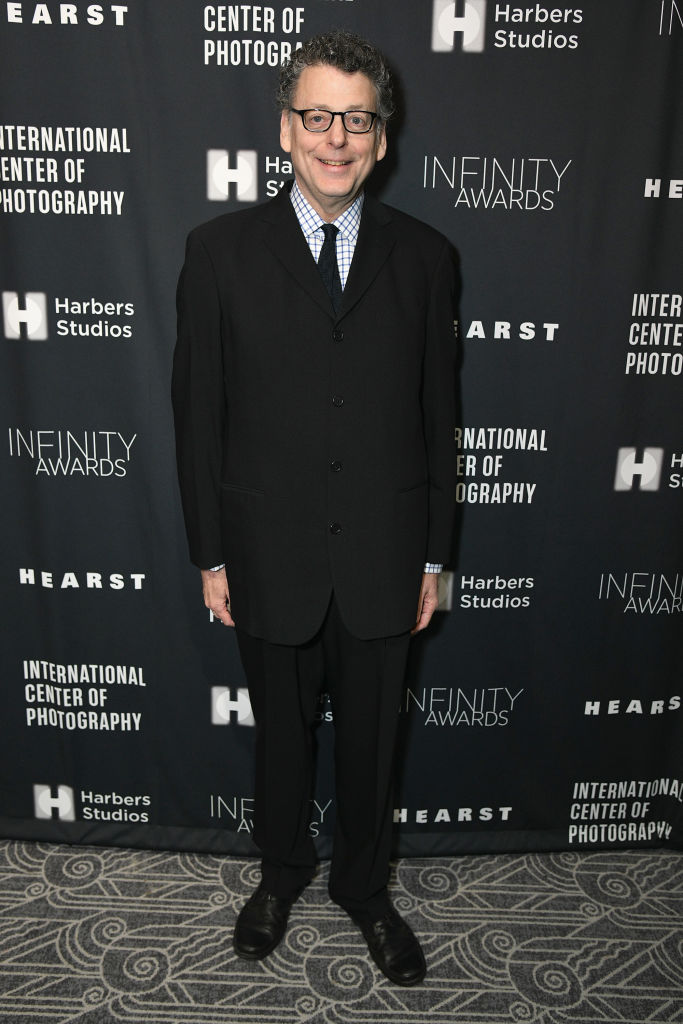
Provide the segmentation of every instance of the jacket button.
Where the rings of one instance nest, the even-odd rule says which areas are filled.
[[[333,341],[338,343],[342,341],[344,336],[343,331],[339,328],[335,328],[333,332],[332,337]]]
[[[342,470],[342,464],[339,460],[335,460],[330,463],[330,467],[331,471],[337,473]]]
[[[344,400],[342,396],[334,395],[332,400],[334,407],[340,407],[344,404]]]
[[[330,523],[329,529],[330,533],[334,535],[340,534],[342,532],[342,528],[341,524],[337,522]]]

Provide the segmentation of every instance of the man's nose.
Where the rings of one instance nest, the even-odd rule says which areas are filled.
[[[341,115],[336,115],[328,131],[328,141],[336,147],[343,146],[346,142],[346,134]]]

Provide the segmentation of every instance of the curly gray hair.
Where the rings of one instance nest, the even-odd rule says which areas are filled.
[[[359,35],[342,30],[335,30],[311,38],[295,51],[281,67],[276,97],[279,108],[285,110],[291,107],[298,80],[303,70],[310,66],[331,66],[347,73],[361,72],[369,78],[376,90],[378,122],[385,123],[394,112],[391,76],[384,57],[377,48]]]

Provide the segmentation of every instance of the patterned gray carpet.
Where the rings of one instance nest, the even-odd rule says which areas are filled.
[[[649,851],[507,855],[400,861],[395,868],[392,890],[397,908],[407,915],[423,942],[429,966],[427,982],[413,990],[394,987],[377,972],[355,927],[326,897],[326,864],[294,909],[285,941],[269,959],[255,965],[236,960],[230,947],[235,914],[259,877],[256,862],[202,855],[58,846],[11,841],[0,843],[0,1019],[18,1024],[115,1024],[398,1024],[490,1024],[528,1022],[551,1024],[683,1022],[683,857],[675,852]]]

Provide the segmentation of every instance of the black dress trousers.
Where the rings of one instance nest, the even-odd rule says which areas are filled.
[[[365,910],[381,913],[386,907],[393,810],[393,765],[399,710],[403,690],[410,634],[364,641],[350,634],[343,623],[333,596],[322,627],[311,641],[297,646],[274,644],[236,629],[256,725],[254,838],[262,853],[262,882],[274,896],[292,897],[312,879],[316,862],[314,843],[309,833],[310,801],[313,794],[312,729],[320,692],[329,692],[335,731],[336,820],[329,884],[330,898],[351,912]]]

